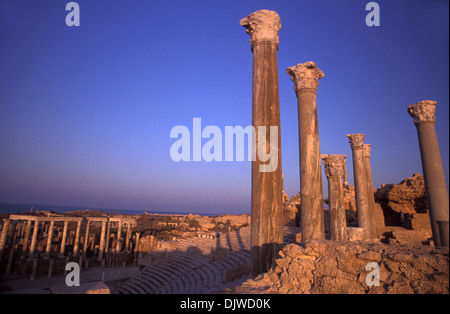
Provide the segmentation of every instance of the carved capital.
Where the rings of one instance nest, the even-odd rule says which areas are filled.
[[[364,142],[365,134],[362,134],[358,133],[356,134],[347,134],[346,137],[349,138],[349,142],[351,145],[352,150],[358,148],[363,148],[364,144]]]
[[[281,24],[279,15],[276,12],[267,10],[261,10],[253,13],[249,15],[245,18],[240,21],[240,25],[246,28],[247,33],[251,36],[250,42],[252,49],[258,44],[262,42],[270,42],[274,44],[278,47],[279,41],[278,33],[281,28]]]
[[[425,100],[427,101],[422,101],[412,105],[408,106],[408,112],[413,119],[414,119],[414,123],[416,124],[424,122],[430,122],[435,123],[436,121],[435,113],[435,109],[437,102],[435,101],[429,100]]]
[[[345,161],[346,155],[342,155],[333,154],[329,155],[321,155],[325,169],[325,173],[327,177],[335,176],[339,176],[343,177],[345,172]]]
[[[319,84],[318,80],[324,77],[324,73],[318,68],[314,62],[310,61],[308,62],[291,67],[287,68],[287,73],[290,75],[291,79],[294,83],[294,88],[296,93],[304,89],[313,89],[315,92],[317,89]]]
[[[370,158],[371,146],[370,144],[364,144],[362,148],[363,148],[363,156],[369,158]]]

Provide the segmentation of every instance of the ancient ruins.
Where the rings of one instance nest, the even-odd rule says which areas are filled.
[[[66,264],[75,261],[85,270],[94,267],[107,268],[135,266],[137,271],[109,284],[112,293],[134,294],[191,293],[449,293],[449,212],[448,193],[435,128],[435,101],[422,101],[407,107],[417,129],[424,176],[416,174],[397,184],[386,184],[374,190],[370,158],[372,147],[364,142],[365,133],[346,134],[351,147],[354,179],[353,186],[347,177],[346,155],[320,152],[317,91],[324,74],[313,61],[308,61],[286,69],[293,82],[298,102],[300,193],[289,198],[284,194],[281,161],[280,108],[277,55],[281,25],[277,12],[260,10],[239,21],[250,36],[251,51],[253,55],[253,87],[252,116],[256,142],[253,152],[275,150],[278,156],[278,163],[274,171],[261,171],[264,162],[256,158],[252,163],[251,215],[235,215],[213,217],[145,214],[133,216],[105,214],[95,215],[89,212],[62,215],[51,213],[16,214],[3,218],[0,236],[0,274],[29,276],[32,280],[63,273]],[[277,141],[260,141],[259,127],[278,127]],[[323,198],[322,161],[328,184],[328,200]],[[381,275],[372,281],[366,280],[370,269],[378,269]],[[51,289],[44,290],[40,293],[52,293]]]

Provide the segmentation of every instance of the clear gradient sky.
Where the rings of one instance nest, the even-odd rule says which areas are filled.
[[[169,150],[174,141],[169,135],[175,125],[184,125],[192,129],[192,118],[201,117],[203,126],[247,126],[251,124],[252,80],[252,57],[248,35],[239,20],[259,9],[275,10],[280,16],[282,25],[278,57],[281,113],[282,163],[286,191],[290,196],[299,192],[297,100],[286,67],[313,60],[325,74],[318,89],[318,107],[321,153],[348,154],[349,182],[353,183],[351,148],[345,135],[349,133],[366,133],[366,143],[372,145],[372,169],[375,188],[384,183],[397,183],[414,173],[422,173],[417,133],[412,120],[407,113],[407,106],[422,100],[437,100],[436,128],[448,185],[449,157],[449,0],[380,0],[381,27],[369,27],[365,25],[366,0],[268,1],[256,0],[222,1],[200,0],[173,1],[129,0],[77,0],[81,10],[80,27],[68,27],[65,23],[67,0],[0,0],[0,202],[168,211],[250,213],[251,162],[172,162]],[[324,194],[328,190],[324,176]]]

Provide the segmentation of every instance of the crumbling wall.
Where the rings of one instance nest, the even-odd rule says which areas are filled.
[[[303,244],[291,244],[285,247],[280,253],[282,257],[276,260],[272,269],[268,272],[259,276],[254,280],[249,280],[239,287],[238,292],[251,293],[283,293],[306,294],[421,294],[429,293],[438,294],[449,294],[449,258],[448,249],[438,249],[428,246],[407,246],[352,242],[337,242],[322,240],[314,240]],[[380,286],[367,286],[366,281],[367,276],[372,281],[371,273],[374,269],[369,267],[367,271],[368,263],[375,263],[379,265],[379,272]]]

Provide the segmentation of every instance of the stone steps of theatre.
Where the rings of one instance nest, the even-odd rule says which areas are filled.
[[[225,285],[225,271],[250,260],[250,252],[230,252],[229,255],[221,260],[209,263],[205,263],[195,266],[187,266],[185,272],[175,272],[179,265],[175,260],[171,260],[165,265],[149,265],[137,275],[124,284],[119,290],[122,293],[184,293],[200,293],[220,289]]]

